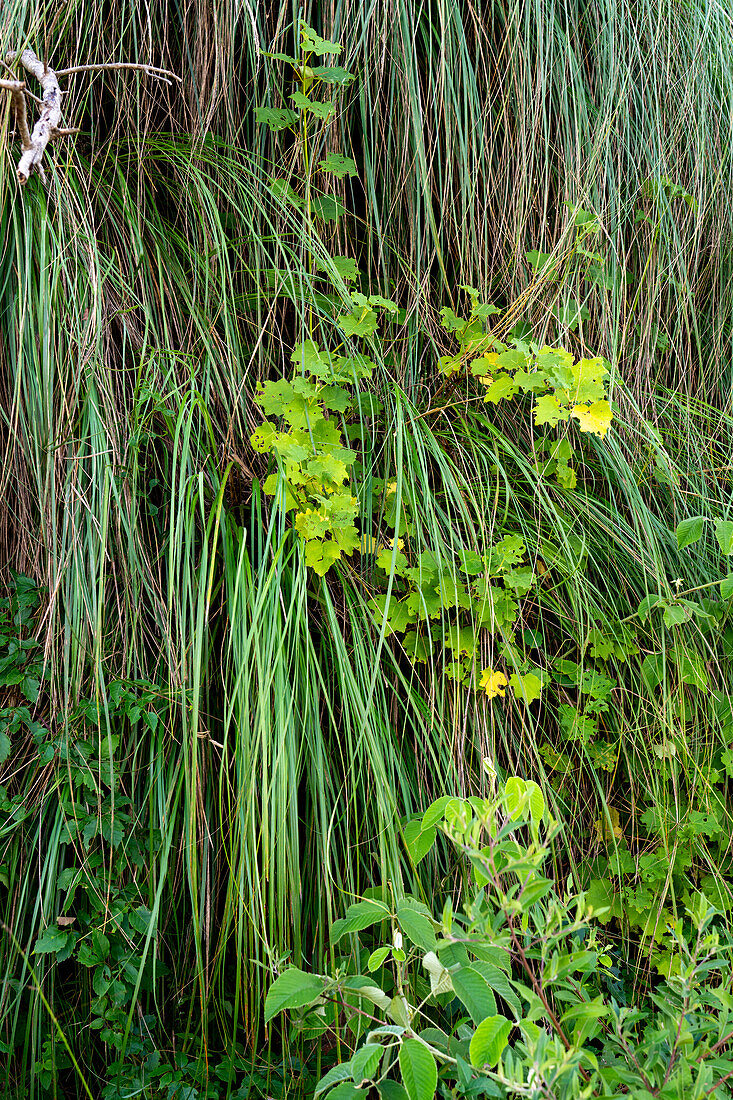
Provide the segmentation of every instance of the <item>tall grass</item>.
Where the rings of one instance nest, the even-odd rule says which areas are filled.
[[[276,99],[279,82],[258,51],[290,48],[296,12],[287,4],[31,4],[13,0],[0,27],[0,55],[29,43],[58,67],[107,60],[149,61],[181,72],[182,92],[129,72],[69,77],[64,117],[82,133],[52,149],[46,191],[35,178],[21,194],[14,181],[10,114],[0,114],[0,282],[4,564],[44,584],[48,597],[38,628],[51,677],[39,714],[55,732],[66,729],[78,698],[95,699],[104,728],[114,681],[147,681],[167,703],[161,727],[125,723],[119,768],[149,849],[144,872],[130,864],[128,878],[158,916],[161,938],[148,946],[169,969],[162,998],[138,994],[172,1043],[165,998],[175,996],[190,1039],[210,1034],[214,1045],[259,1044],[262,988],[284,956],[318,962],[329,953],[327,927],[350,896],[387,879],[428,890],[404,856],[395,824],[434,794],[488,782],[481,759],[549,779],[574,826],[565,856],[581,861],[601,843],[594,823],[604,809],[670,799],[654,748],[673,741],[689,800],[712,798],[705,764],[727,730],[705,694],[687,691],[688,721],[682,732],[672,690],[660,700],[645,687],[640,661],[616,669],[621,684],[610,733],[620,738],[628,788],[580,756],[560,784],[540,747],[555,736],[555,718],[468,700],[434,668],[414,669],[370,620],[367,556],[314,585],[278,509],[259,494],[265,467],[247,443],[260,414],[252,399],[257,381],[286,371],[292,346],[311,323],[329,332],[331,308],[306,259],[314,247],[354,254],[371,283],[408,309],[404,333],[379,363],[373,386],[386,407],[366,472],[398,481],[425,547],[488,546],[500,526],[524,531],[532,556],[543,539],[557,548],[552,584],[535,618],[549,650],[582,646],[592,624],[628,619],[646,593],[667,593],[678,575],[692,588],[720,577],[713,545],[692,561],[677,549],[672,529],[686,515],[725,516],[729,507],[731,308],[731,24],[724,6],[707,0],[502,3],[333,3],[302,12],[339,41],[358,78],[339,115],[337,144],[356,157],[361,174],[343,195],[354,211],[316,245],[270,185],[271,164],[293,154],[255,128],[252,106]],[[459,303],[464,283],[478,286],[500,306],[521,298],[535,332],[610,356],[623,379],[618,426],[607,441],[584,447],[578,489],[562,494],[536,475],[528,419],[458,409],[427,415],[440,383],[433,363],[447,341],[437,323],[439,305]],[[11,793],[27,792],[23,822],[10,815],[0,827],[1,916],[18,941],[3,940],[0,1037],[16,1051],[4,1069],[6,1094],[44,1095],[29,1072],[52,1028],[23,958],[58,908],[57,874],[74,856],[63,842],[65,764],[17,766],[14,752],[1,779]],[[601,263],[566,269],[563,281],[537,280],[525,252],[562,250],[577,205],[599,218]],[[61,979],[30,958],[77,1055],[87,1040]],[[690,625],[685,644],[705,652],[711,685],[726,693],[730,664]],[[576,332],[557,320],[557,309],[572,299],[590,312]]]

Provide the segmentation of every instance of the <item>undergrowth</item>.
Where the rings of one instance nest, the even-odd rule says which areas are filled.
[[[488,795],[507,774],[528,777],[567,826],[549,855],[558,881],[570,872],[601,916],[609,951],[630,989],[642,990],[669,973],[673,952],[667,933],[701,892],[719,912],[729,912],[731,737],[730,296],[730,26],[719,6],[699,0],[686,5],[489,4],[478,23],[471,5],[339,4],[302,24],[280,5],[135,9],[14,1],[0,29],[1,55],[28,42],[57,65],[130,57],[168,65],[185,77],[182,95],[117,72],[70,81],[64,120],[82,130],[48,165],[49,184],[15,188],[10,113],[0,114],[0,268],[3,584],[0,722],[1,1095],[307,1096],[332,1053],[324,1042],[302,1045],[262,1019],[267,988],[286,963],[326,974],[335,960],[328,930],[349,904],[383,881],[429,906],[461,877],[446,848],[424,852],[414,816],[445,791]]]

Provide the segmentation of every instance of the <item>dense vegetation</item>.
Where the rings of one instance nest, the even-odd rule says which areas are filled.
[[[168,86],[138,70],[79,72],[62,78],[64,123],[80,132],[55,142],[22,189],[10,97],[0,90],[0,1096],[42,1098],[303,1096],[365,1041],[355,985],[326,1027],[305,1010],[369,962],[421,995],[416,953],[452,927],[444,898],[518,963],[507,911],[542,937],[596,956],[574,960],[592,999],[632,1008],[669,1000],[678,1015],[624,1020],[609,1065],[638,1043],[642,1076],[597,1085],[638,1096],[728,1096],[725,1015],[732,1009],[720,962],[732,903],[729,787],[733,778],[733,517],[730,504],[733,321],[733,26],[716,0],[96,4],[92,0],[8,0],[0,23],[0,57],[30,46],[54,68],[118,61],[148,63],[177,72]],[[511,835],[523,826],[492,893],[477,901],[466,868],[481,862],[478,834],[456,838],[457,807],[490,830],[506,807],[506,777],[530,779],[542,792],[542,811],[501,820]],[[435,959],[443,1016],[432,1027],[455,1026],[460,1052],[440,1063],[442,1095],[516,1095],[494,1077],[475,1074],[465,1011],[479,1018]],[[591,1072],[577,1050],[600,1039],[610,1016],[565,1036],[575,1046],[568,1072],[529,1091],[524,1052],[501,1071],[528,1096],[581,1095]],[[305,985],[277,1007],[264,1003],[276,977],[297,972]],[[335,1069],[336,1100],[357,1095],[360,1078]],[[409,1100],[430,1096],[431,1069],[407,1081]],[[351,905],[370,903],[373,922],[338,925]],[[410,1019],[398,1062],[423,1058]],[[557,1034],[542,1055],[553,1073],[568,1050]],[[444,804],[426,827],[424,812],[446,795],[482,797]]]

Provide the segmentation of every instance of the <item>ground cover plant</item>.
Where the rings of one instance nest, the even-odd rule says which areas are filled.
[[[730,22],[716,3],[494,3],[487,6],[341,3],[296,12],[278,4],[140,8],[12,1],[0,37],[11,83],[25,47],[59,68],[119,62],[156,66],[183,79],[167,86],[142,69],[68,74],[62,121],[79,132],[45,147],[45,178],[16,179],[21,135],[8,93],[0,117],[0,283],[3,470],[0,690],[0,1096],[308,1096],[352,1048],[341,1033],[296,1031],[264,1006],[278,974],[332,975],[342,953],[347,974],[365,971],[354,936],[333,943],[330,928],[387,882],[437,917],[445,895],[465,914],[473,896],[460,859],[419,824],[437,796],[494,796],[509,775],[539,784],[548,812],[565,823],[546,856],[557,884],[572,880],[597,915],[589,929],[612,961],[589,969],[593,995],[647,1012],[643,1091],[716,1087],[726,1058],[724,981],[700,976],[705,1020],[665,1047],[666,1021],[653,1015],[663,981],[679,995],[679,959],[714,934],[723,946],[730,901],[731,662],[730,371]],[[557,1089],[587,1087],[574,1062]],[[459,1086],[476,1090],[474,1065]]]

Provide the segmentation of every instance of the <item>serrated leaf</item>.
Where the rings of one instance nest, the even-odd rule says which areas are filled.
[[[595,402],[589,406],[583,405],[575,405],[572,410],[572,416],[578,420],[581,432],[596,434],[604,438],[612,422],[612,410],[609,402],[604,399]]]
[[[426,856],[433,846],[437,835],[437,829],[433,828],[424,829],[420,820],[413,820],[406,825],[403,830],[403,838],[406,846],[413,860],[417,864]]]
[[[378,1069],[380,1060],[384,1052],[384,1048],[381,1044],[365,1043],[353,1056],[351,1060],[352,1074],[354,1081],[357,1085],[373,1079]]]
[[[367,999],[384,1011],[389,1012],[392,1002],[389,996],[369,978],[360,974],[343,980],[342,987],[346,992],[353,992]]]
[[[434,929],[430,920],[425,916],[406,906],[400,905],[397,911],[397,918],[402,930],[412,943],[426,951],[434,950],[437,942]]]
[[[331,152],[324,159],[319,162],[319,167],[322,171],[331,173],[340,179],[357,174],[357,167],[355,162],[351,158]]]
[[[430,978],[431,992],[433,996],[454,991],[450,973],[440,961],[437,955],[432,951],[426,953],[423,958],[422,963],[425,968],[428,972]]]
[[[376,332],[378,321],[377,313],[370,308],[362,309],[356,308],[349,314],[340,315],[336,320],[346,336],[369,336]]]
[[[536,250],[532,250],[525,253],[525,260],[534,268],[536,272],[542,272],[546,275],[550,273],[551,267],[550,262],[553,256]]]
[[[346,207],[337,199],[331,196],[324,195],[311,197],[311,209],[313,214],[325,221],[332,221],[337,222],[340,217],[346,213]]]
[[[336,944],[345,935],[363,930],[389,917],[390,913],[388,907],[378,902],[370,900],[363,900],[348,907],[345,917],[334,922],[331,929],[331,943]]]
[[[343,1081],[335,1086],[328,1095],[328,1100],[364,1100],[365,1096],[365,1092],[352,1083],[347,1081]]]
[[[56,953],[62,951],[66,945],[70,934],[53,925],[45,929],[39,937],[36,942],[33,949],[33,954],[43,954]]]
[[[353,1076],[351,1069],[351,1061],[333,1066],[319,1081],[314,1090],[313,1096],[317,1097],[328,1089],[341,1082],[350,1080]]]
[[[729,556],[733,551],[733,521],[719,519],[715,521],[715,532],[718,543],[722,552],[725,556]]]
[[[266,1023],[279,1013],[285,1010],[306,1006],[317,1000],[324,990],[324,980],[316,975],[304,972],[295,967],[291,967],[278,977],[270,987],[266,997],[264,1018]]]
[[[649,615],[650,611],[662,605],[664,600],[658,595],[649,595],[642,600],[637,610],[637,615],[642,622],[645,622]]]
[[[676,528],[676,533],[678,548],[681,549],[694,544],[702,537],[706,520],[706,516],[695,516],[681,521]]]
[[[486,392],[484,398],[484,402],[497,404],[502,400],[506,399],[511,400],[516,394],[518,388],[512,376],[503,371],[498,373],[489,383],[486,388]]]
[[[664,604],[663,619],[664,625],[669,628],[682,624],[690,620],[692,616],[691,610],[688,606],[676,604]]]
[[[343,86],[350,84],[355,78],[355,76],[340,66],[311,66],[311,73],[313,77],[322,81],[328,84]]]
[[[335,562],[341,558],[341,549],[333,540],[323,541],[315,539],[305,543],[305,563],[319,576],[324,576]]]
[[[279,109],[263,107],[255,107],[256,122],[261,125],[267,125],[269,129],[273,132],[297,126],[298,121],[298,117],[296,112],[290,109]]]
[[[302,50],[306,53],[312,53],[318,56],[333,55],[337,55],[341,53],[342,49],[341,45],[325,39],[320,36],[308,25],[302,20],[300,24],[301,44]]]
[[[509,679],[509,685],[514,692],[515,698],[523,700],[527,706],[537,699],[541,697],[543,684],[541,679],[536,675],[531,672],[525,675],[512,674]]]
[[[312,100],[300,91],[295,91],[289,97],[298,109],[307,111],[323,121],[328,121],[335,112],[335,105],[331,102],[320,102],[316,100]]]
[[[469,1046],[469,1054],[472,1065],[476,1068],[481,1068],[486,1065],[496,1066],[508,1042],[509,1035],[513,1025],[507,1018],[501,1015],[492,1015],[481,1022],[476,1029]]]
[[[330,257],[330,263],[344,282],[348,282],[356,280],[361,272],[357,267],[356,262],[353,258],[338,256]],[[326,271],[326,264],[322,261],[317,261],[319,268]]]
[[[383,946],[372,952],[367,962],[367,968],[371,974],[372,973],[379,969],[383,964],[390,953],[391,948],[388,946]]]
[[[434,1057],[423,1044],[413,1039],[405,1039],[402,1044],[399,1053],[399,1064],[404,1085],[410,1100],[433,1100],[437,1086],[437,1067]]]
[[[496,1004],[493,992],[485,978],[471,966],[464,966],[451,973],[450,977],[456,994],[469,1013],[474,1024],[478,1025],[488,1016],[496,1012]]]
[[[563,421],[567,420],[569,414],[567,408],[561,406],[557,398],[552,395],[543,395],[536,398],[534,409],[535,426],[541,426],[546,424],[552,427]]]
[[[386,1080],[378,1084],[377,1089],[381,1100],[409,1100],[408,1095],[403,1085],[396,1081],[392,1080]]]

